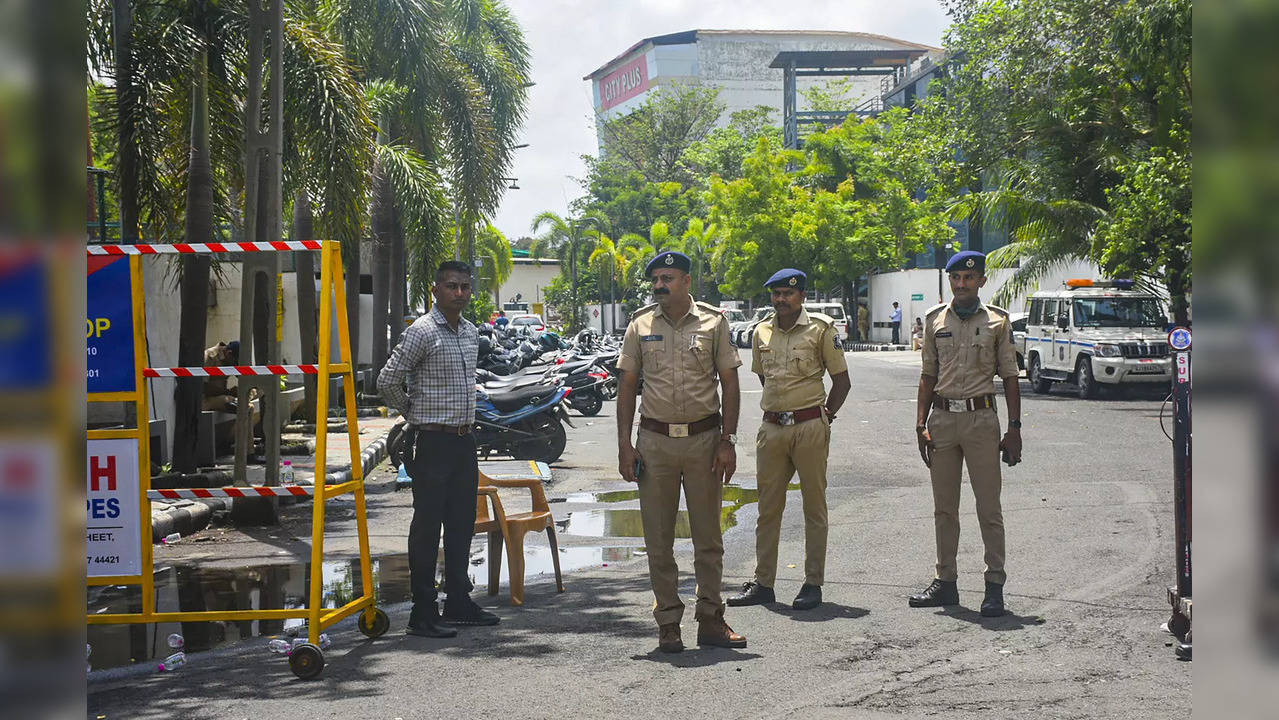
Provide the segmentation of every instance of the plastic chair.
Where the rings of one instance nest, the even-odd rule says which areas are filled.
[[[497,595],[503,544],[506,548],[512,605],[523,605],[525,568],[523,545],[524,536],[529,532],[545,531],[548,537],[558,592],[564,592],[554,521],[540,478],[492,478],[480,472],[475,533],[487,532],[489,543],[489,572],[488,595]],[[531,511],[514,513],[506,512],[497,493],[497,488],[527,488],[531,497]],[[488,511],[491,504],[492,514]]]

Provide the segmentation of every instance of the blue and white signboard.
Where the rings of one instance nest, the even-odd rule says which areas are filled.
[[[87,260],[86,371],[87,393],[130,392],[136,390],[130,264],[127,256],[89,256]]]
[[[1190,349],[1192,342],[1192,336],[1189,329],[1182,327],[1175,327],[1168,335],[1169,344],[1174,351],[1184,351]]]

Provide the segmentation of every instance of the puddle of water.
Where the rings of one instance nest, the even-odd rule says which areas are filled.
[[[644,537],[640,509],[591,509],[569,513],[559,524],[562,533],[590,537]],[[723,505],[721,509],[721,531],[727,530],[737,524],[737,512],[745,505],[758,502],[759,494],[758,489],[727,485],[723,490]],[[624,490],[607,493],[581,493],[577,496],[596,498],[595,502],[617,502],[638,498],[638,490]],[[675,523],[675,537],[685,539],[692,537],[686,510],[678,510]],[[569,495],[569,502],[592,502],[586,499],[573,500],[574,495]],[[788,484],[788,490],[799,490],[800,484]]]
[[[157,610],[161,612],[305,607],[309,597],[310,565],[301,563],[228,569],[214,569],[183,565],[158,568],[155,574]],[[261,644],[264,662],[271,657],[261,636],[277,635],[303,626],[303,619],[222,622],[170,622],[150,624],[87,625],[87,641],[93,646],[89,664],[96,670],[139,663],[151,664],[171,653],[165,640],[171,632],[183,635],[187,652],[198,652],[253,638]],[[411,600],[407,552],[372,558],[374,593],[382,607]],[[324,562],[322,607],[333,608],[346,604],[363,593],[358,560]],[[627,560],[643,553],[640,547],[560,547],[561,572]],[[89,614],[136,612],[141,610],[141,588],[137,586],[89,587],[87,603]],[[554,571],[549,547],[533,545],[525,547],[526,580]],[[478,536],[472,546],[469,573],[475,587],[485,587],[488,576],[486,541]],[[503,560],[500,577],[503,584],[509,582],[508,565]]]

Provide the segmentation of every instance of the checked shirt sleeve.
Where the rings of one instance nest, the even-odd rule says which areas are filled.
[[[429,346],[424,330],[416,326],[410,326],[404,333],[378,377],[378,389],[386,403],[400,412],[401,416],[407,418],[411,408],[411,402],[406,391],[406,379],[409,372],[423,361]]]

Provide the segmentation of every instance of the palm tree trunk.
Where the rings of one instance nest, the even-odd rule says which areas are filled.
[[[393,232],[393,211],[394,197],[391,185],[382,163],[378,160],[373,167],[373,188],[371,214],[373,241],[372,286],[373,300],[371,353],[372,369],[375,376],[379,373],[388,356],[387,346],[389,291],[391,267],[391,236]],[[378,142],[385,143],[387,135],[387,122],[384,118],[379,125]]]
[[[196,78],[192,101],[193,106],[185,226],[185,238],[188,243],[205,243],[213,241],[213,179],[209,154],[209,138],[207,84],[207,65],[205,53],[196,56]],[[181,304],[179,325],[178,362],[183,367],[202,366],[206,338],[209,284],[211,258],[204,254],[183,255],[180,292]],[[175,412],[172,459],[174,469],[179,472],[192,472],[196,470],[196,454],[199,417],[202,410],[203,380],[193,378],[177,380],[175,390]]]
[[[134,140],[135,130],[132,118],[136,114],[128,109],[128,105],[136,101],[133,79],[132,46],[132,13],[130,0],[113,0],[113,20],[114,28],[113,41],[116,67],[115,80],[117,117],[120,123],[117,148],[117,180],[119,184],[120,214],[120,242],[130,244],[137,243],[140,217],[138,190],[139,183],[138,172],[139,161],[137,145]]]
[[[393,207],[393,230],[391,241],[390,279],[389,283],[390,297],[390,347],[394,348],[398,344],[404,328],[403,318],[406,314],[407,287],[406,249],[403,226],[398,209]]]
[[[316,299],[315,258],[313,251],[296,251],[294,255],[297,292],[297,305],[301,354],[299,362],[305,364],[315,364],[318,360],[318,315]],[[308,192],[304,189],[299,191],[295,199],[292,239],[298,241],[313,239],[313,214]],[[317,379],[315,375],[303,375],[304,393],[303,411],[305,420],[310,423],[316,423]]]
[[[360,329],[359,300],[361,263],[360,258],[360,244],[356,244],[347,259],[345,274],[346,298],[351,357],[343,359],[351,362],[353,371],[358,370]],[[345,402],[344,392],[337,395],[341,403]]]

